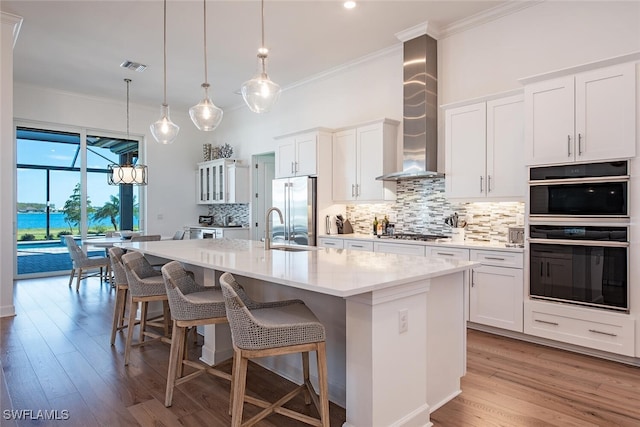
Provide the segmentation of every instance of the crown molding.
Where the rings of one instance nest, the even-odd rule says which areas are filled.
[[[500,18],[520,11],[539,4],[546,0],[525,0],[523,1],[509,1],[503,4],[474,15],[452,23],[441,30],[441,38],[445,38],[457,33],[459,33]]]
[[[441,37],[442,32],[438,27],[431,23],[427,21],[421,23],[402,31],[395,33],[396,38],[397,38],[403,43],[426,34],[433,38],[437,40]]]
[[[13,48],[15,46],[21,26],[23,21],[23,17],[5,12],[0,12],[0,21],[3,25],[8,24],[13,26]]]

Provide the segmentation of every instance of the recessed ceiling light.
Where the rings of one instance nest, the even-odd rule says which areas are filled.
[[[356,2],[354,1],[345,1],[343,4],[343,6],[347,9],[352,9],[356,7]]]
[[[130,70],[134,71],[141,72],[145,70],[147,66],[143,64],[127,60],[126,60],[120,64],[120,67],[129,69]]]

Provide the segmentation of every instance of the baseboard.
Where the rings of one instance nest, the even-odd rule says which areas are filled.
[[[15,307],[14,305],[7,305],[5,306],[0,306],[0,317],[11,317],[16,316]]]

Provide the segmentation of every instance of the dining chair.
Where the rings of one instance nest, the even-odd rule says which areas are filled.
[[[89,257],[76,242],[72,235],[65,235],[64,237],[72,262],[72,268],[69,281],[69,286],[71,286],[75,275],[77,276],[76,291],[79,291],[80,281],[85,278],[98,276],[98,273],[87,273],[98,268],[100,268],[99,277],[107,280],[110,276],[110,261],[108,257]]]
[[[182,240],[184,239],[185,231],[183,230],[177,230],[172,239],[173,240]]]

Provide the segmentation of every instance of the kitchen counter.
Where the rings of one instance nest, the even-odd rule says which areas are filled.
[[[473,249],[489,249],[514,252],[523,253],[525,248],[512,247],[508,247],[502,242],[493,242],[466,240],[462,242],[455,242],[450,239],[440,239],[432,241],[422,241],[398,239],[386,237],[379,237],[368,234],[353,233],[353,234],[329,234],[318,235],[318,238],[332,238],[339,239],[358,240],[376,242],[399,243],[405,244],[451,247]]]
[[[464,280],[468,270],[480,264],[474,262],[436,259],[415,256],[310,247],[308,251],[297,252],[274,250],[265,251],[263,242],[228,239],[125,243],[123,247],[159,257],[181,261],[212,285],[222,270],[234,274],[252,297],[261,300],[300,298],[309,306],[325,326],[327,333],[327,362],[329,374],[329,394],[332,401],[346,408],[346,426],[429,425],[429,413],[460,394],[460,378],[466,370],[466,352],[464,302]],[[232,354],[228,325],[206,326],[202,360],[211,364],[218,363]],[[302,380],[298,357],[261,360],[261,364],[296,382]]]

